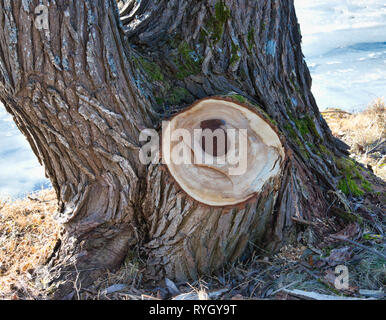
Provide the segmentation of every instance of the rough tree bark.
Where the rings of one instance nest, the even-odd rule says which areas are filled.
[[[321,116],[311,92],[311,78],[301,51],[301,37],[292,0],[196,0],[122,1],[117,4],[114,0],[57,0],[44,3],[48,8],[48,28],[36,28],[36,19],[42,17],[34,11],[41,1],[1,0],[0,8],[0,99],[44,166],[58,197],[60,208],[56,218],[63,226],[62,237],[49,263],[52,271],[63,276],[65,270],[88,270],[86,279],[93,279],[89,271],[118,267],[129,251],[138,246],[147,260],[147,277],[158,279],[166,275],[178,279],[196,278],[200,274],[215,271],[226,263],[247,255],[251,242],[268,250],[277,249],[284,241],[291,241],[298,228],[294,221],[313,221],[320,224],[315,239],[329,223],[325,221],[332,196],[327,191],[336,189],[336,178],[339,174],[333,158],[345,154],[345,146],[333,137]],[[162,164],[143,165],[139,160],[139,132],[146,127],[160,129],[161,121],[183,110],[197,100],[211,96],[219,96],[259,111],[281,137],[286,155],[274,187],[261,191],[258,196],[240,206],[217,207],[205,205],[191,198],[177,184]]]

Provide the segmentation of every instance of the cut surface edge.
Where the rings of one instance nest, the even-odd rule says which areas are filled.
[[[274,178],[280,176],[282,169],[282,164],[285,158],[285,151],[279,136],[268,121],[250,108],[239,103],[218,97],[210,97],[198,101],[184,111],[174,116],[163,131],[162,138],[162,153],[164,162],[170,174],[185,193],[196,201],[209,206],[219,207],[236,206],[251,199],[265,188],[273,188],[265,184]],[[202,150],[203,154],[213,159],[214,164],[198,164],[195,157],[198,145],[194,143],[194,131],[203,127],[202,122],[216,124],[216,129],[222,129],[226,134],[235,130],[236,136],[231,141],[230,145],[233,146],[234,153],[230,152],[222,156],[216,157]],[[180,150],[180,153],[188,152],[189,148],[195,151],[190,151],[190,163],[176,163],[176,150]],[[186,135],[182,140],[177,129],[183,129],[190,133],[191,141],[186,142]],[[235,173],[238,165],[239,169],[244,162],[245,169]],[[220,158],[225,159],[225,164],[216,162]],[[240,137],[245,137],[244,149]],[[227,161],[238,158],[238,163]],[[246,152],[239,152],[246,149]]]

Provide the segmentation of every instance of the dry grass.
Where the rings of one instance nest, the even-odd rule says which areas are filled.
[[[329,109],[321,113],[330,127],[334,135],[341,139],[350,146],[353,157],[359,162],[371,166],[375,174],[386,181],[386,108],[384,99],[379,98],[374,101],[362,112],[353,114],[337,109]]]
[[[354,254],[355,258],[348,262],[348,266],[351,271],[351,281],[352,285],[361,288],[371,289],[378,290],[384,288],[386,284],[386,261],[381,256],[375,255],[370,252],[356,248],[355,248]],[[372,247],[380,252],[386,252],[386,245],[385,241],[376,243],[373,243]]]
[[[322,113],[329,125],[333,133],[338,136],[346,138],[346,143],[353,146],[357,143],[363,146],[369,146],[380,139],[386,139],[386,109],[384,100],[380,98],[371,103],[363,112],[353,114],[337,109],[329,109],[323,112]]]
[[[52,252],[58,236],[59,228],[53,219],[53,214],[57,209],[57,202],[55,193],[51,190],[44,190],[25,199],[13,201],[0,201],[0,298],[11,298],[15,287],[20,287],[20,281],[27,283],[34,268],[43,263]]]

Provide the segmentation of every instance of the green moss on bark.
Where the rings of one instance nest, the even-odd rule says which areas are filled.
[[[351,194],[356,197],[359,197],[364,195],[364,191],[360,189],[356,183],[352,178],[351,176],[346,176],[340,180],[338,184],[338,189],[340,189],[343,193],[347,195]]]
[[[233,66],[240,60],[240,52],[239,54],[240,47],[232,42],[231,47],[232,47],[231,54],[230,65]]]
[[[197,74],[201,72],[201,67],[203,59],[196,51],[192,49],[186,41],[182,41],[178,46],[178,50],[179,56],[174,59],[174,61],[179,71],[176,76],[179,79],[183,79],[190,75]]]
[[[218,42],[221,38],[224,31],[224,28],[225,24],[230,16],[230,11],[229,9],[223,0],[219,0],[215,5],[215,19],[213,24],[214,30],[214,38],[215,42]]]
[[[175,87],[177,88],[174,88],[169,92],[165,101],[165,103],[169,104],[170,105],[177,105],[181,104],[182,101],[189,102],[192,98],[192,97],[188,90],[184,88],[180,87]]]
[[[215,11],[214,16],[212,16],[209,20],[207,24],[207,28],[209,32],[209,35],[208,35],[206,31],[205,31],[201,35],[202,38],[206,38],[206,37],[210,35],[210,37],[213,41],[214,43],[218,43],[221,39],[224,32],[225,27],[225,23],[226,23],[230,16],[230,11],[229,9],[223,0],[221,0],[215,3]]]
[[[317,130],[314,122],[310,116],[305,116],[299,119],[294,117],[292,113],[290,111],[289,113],[289,117],[294,123],[304,139],[307,139],[307,135],[312,136],[320,140],[320,136]]]
[[[372,187],[371,183],[366,180],[361,173],[361,170],[359,170],[359,166],[351,159],[341,158],[336,161],[337,168],[342,172],[343,178],[339,181],[338,185],[338,189],[340,189],[344,194],[349,195],[351,194],[355,197],[359,197],[363,196],[365,192],[372,192]],[[357,184],[360,183],[360,186]]]
[[[156,81],[162,81],[164,80],[164,76],[159,65],[153,62],[151,62],[142,57],[135,57],[137,58],[133,58],[133,60],[136,66],[143,69],[150,78],[151,80]]]
[[[249,30],[247,38],[248,46],[248,50],[251,51],[255,44],[254,39],[255,34],[255,30],[253,27]]]

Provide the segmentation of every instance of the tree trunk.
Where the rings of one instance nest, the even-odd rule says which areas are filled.
[[[129,251],[138,246],[147,258],[147,277],[156,279],[166,276],[177,279],[197,278],[199,274],[213,272],[228,263],[247,255],[251,243],[271,251],[292,238],[297,228],[293,220],[320,222],[319,235],[323,232],[331,198],[327,191],[336,189],[338,172],[333,158],[345,154],[345,146],[334,138],[320,114],[310,89],[311,79],[301,51],[301,37],[292,0],[201,0],[119,1],[120,15],[115,1],[56,0],[34,11],[41,1],[3,0],[0,4],[0,98],[44,167],[58,196],[60,209],[56,217],[63,226],[62,236],[49,265],[62,276],[66,270],[87,270],[87,279],[93,279],[89,271],[118,267]],[[162,121],[187,110],[195,101],[213,96],[234,103],[253,111],[270,126],[280,139],[284,154],[277,174],[247,201],[224,205],[207,204],[192,197],[162,163],[143,164],[140,160],[140,130],[153,128],[160,132]]]

